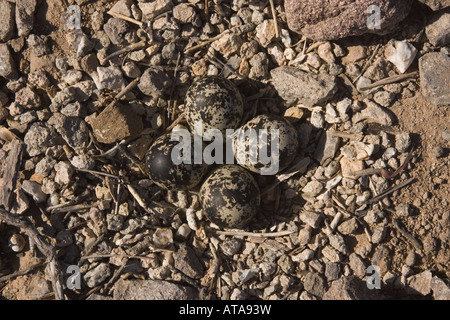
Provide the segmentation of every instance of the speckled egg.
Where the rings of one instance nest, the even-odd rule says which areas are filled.
[[[202,207],[207,218],[214,223],[223,228],[241,228],[246,224],[255,216],[261,200],[259,188],[256,182],[250,173],[240,166],[234,165],[223,165],[214,170],[208,177],[203,184],[200,190]]]
[[[238,127],[242,119],[243,113],[243,100],[236,86],[230,81],[224,78],[217,76],[206,76],[198,79],[191,85],[186,94],[185,101],[185,113],[186,119],[194,134],[204,137],[211,138],[205,131],[209,129],[219,129],[224,135],[226,129],[234,129]],[[197,123],[202,125],[194,125]]]
[[[251,171],[259,174],[272,175],[284,169],[290,164],[297,154],[299,146],[299,141],[296,129],[285,118],[275,115],[259,115],[249,121],[239,129],[233,139],[233,151],[238,164]],[[277,130],[279,140],[278,147],[276,144],[272,145],[272,139],[271,130]],[[275,164],[278,160],[278,165]]]
[[[163,188],[170,190],[186,190],[195,187],[202,179],[206,173],[209,166],[203,162],[200,164],[194,164],[194,140],[191,136],[190,147],[191,145],[191,164],[182,163],[176,164],[173,160],[172,155],[172,151],[181,141],[171,141],[171,133],[160,136],[149,149],[146,156],[146,164],[150,178],[154,183]]]

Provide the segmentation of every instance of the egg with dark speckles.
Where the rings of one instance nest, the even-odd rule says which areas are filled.
[[[296,128],[287,120],[280,116],[271,114],[269,115],[259,115],[249,121],[236,131],[239,132],[233,138],[233,151],[238,164],[251,171],[260,174],[269,175],[273,175],[286,168],[293,160],[297,154],[299,146],[299,140]]]
[[[147,153],[146,158],[146,164],[149,176],[156,185],[169,190],[185,190],[190,189],[199,184],[206,173],[208,169],[208,165],[203,162],[199,164],[194,163],[194,140],[192,136],[190,140],[191,159],[190,164],[183,160],[183,156],[181,148],[181,142],[176,140],[172,141],[172,136],[170,133],[161,136],[152,144]],[[180,160],[175,160],[173,153],[181,152],[178,157]]]
[[[219,76],[207,76],[198,79],[190,86],[186,94],[185,101],[185,113],[186,119],[194,134],[208,138],[212,138],[205,131],[209,129],[219,129],[224,135],[226,129],[234,129],[239,126],[243,116],[243,100],[241,95],[237,88],[231,81]]]
[[[207,218],[221,228],[240,228],[244,226],[255,216],[260,204],[261,199],[259,187],[251,174],[243,168],[237,165],[224,165],[215,169],[207,178],[200,189],[202,208]]]

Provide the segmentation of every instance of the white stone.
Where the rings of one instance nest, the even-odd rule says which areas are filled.
[[[333,106],[329,103],[326,106],[325,121],[331,124],[338,123],[342,122],[337,112]]]
[[[418,51],[415,47],[405,40],[401,41],[394,41],[388,45],[385,51],[385,55],[388,61],[394,64],[401,73],[403,73],[407,70],[414,60]]]
[[[325,121],[323,114],[319,111],[313,110],[311,114],[311,118],[310,121],[311,125],[315,127],[316,128],[321,129],[324,127]]]
[[[265,48],[270,44],[275,37],[276,36],[275,29],[275,25],[273,21],[274,20],[264,20],[263,22],[256,27],[256,37],[259,41],[260,44]]]
[[[279,44],[274,43],[269,45],[267,50],[269,54],[273,60],[275,62],[280,66],[285,64],[286,63],[286,59],[284,55],[284,53],[282,49]]]

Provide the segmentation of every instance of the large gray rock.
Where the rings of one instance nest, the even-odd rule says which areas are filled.
[[[427,295],[431,292],[431,288],[432,274],[430,271],[425,271],[421,273],[411,276],[407,278],[407,284],[406,288],[408,293],[412,294]]]
[[[422,3],[423,3],[429,7],[434,11],[442,9],[450,6],[450,2],[447,0],[417,0]]]
[[[36,0],[16,0],[16,13],[15,11],[16,23],[19,37],[22,36],[27,36],[33,28],[34,22],[34,14],[36,7]]]
[[[352,275],[353,276],[343,276],[339,279],[333,282],[328,290],[323,296],[323,300],[371,300],[380,298],[378,290],[374,289],[372,290],[368,289],[366,282]]]
[[[79,117],[75,117],[71,116],[67,117],[63,116],[62,124],[58,131],[69,146],[75,149],[84,149],[89,145],[90,141],[90,132],[88,127],[84,120]]]
[[[165,281],[157,280],[124,280],[120,279],[115,283],[113,296],[114,300],[193,300],[198,299],[198,292],[193,288]]]
[[[433,296],[435,300],[450,300],[450,287],[441,279],[436,276],[434,276],[431,280],[430,286],[432,291],[433,291]]]
[[[324,103],[334,95],[337,91],[337,86],[336,77],[326,74],[315,74],[306,72],[294,67],[286,66],[282,66],[271,70],[272,83],[280,96],[285,100],[290,101],[297,101],[307,106],[311,106]]]
[[[450,43],[450,9],[446,10],[440,11],[432,15],[430,22],[425,28],[425,32],[431,44],[435,46],[444,46]]]
[[[315,272],[309,272],[306,276],[304,282],[304,289],[315,296],[322,297],[327,289],[327,283],[323,276],[322,275]]]
[[[196,279],[200,278],[203,274],[203,267],[193,249],[185,244],[181,244],[178,250],[174,254],[174,264],[175,268],[179,270],[191,278]]]
[[[144,72],[141,77],[138,87],[142,93],[146,95],[151,96],[155,98],[161,97],[166,89],[170,86],[170,79],[164,71],[150,68],[147,68]]]
[[[27,151],[30,156],[35,156],[44,153],[47,149],[49,147],[55,146],[57,143],[58,136],[55,129],[52,127],[47,126],[47,124],[42,122],[34,122],[25,134],[24,141]]]
[[[320,0],[286,0],[284,5],[286,14],[287,22],[290,29],[314,40],[334,40],[350,36],[354,36],[369,33],[385,33],[395,26],[407,16],[411,8],[412,0],[397,1],[395,0],[330,0],[326,1]],[[374,14],[372,10],[368,12],[369,5],[376,5],[380,10],[380,29],[368,29],[368,22]]]
[[[437,106],[450,105],[450,89],[449,85],[450,81],[450,57],[442,53],[433,52],[425,55],[419,59],[419,64],[420,80],[422,92],[426,99]]]
[[[14,5],[7,1],[3,0],[1,1],[0,2],[0,42],[5,42],[9,40],[13,36],[14,26]]]
[[[7,44],[0,43],[0,77],[3,77],[9,79],[13,79],[17,78],[18,75],[16,69],[11,53]]]

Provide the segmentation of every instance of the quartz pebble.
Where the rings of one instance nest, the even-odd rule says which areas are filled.
[[[394,41],[389,44],[388,45],[385,51],[385,55],[388,61],[394,64],[401,73],[405,73],[414,60],[417,53],[417,49],[411,44],[405,40],[403,41]]]

